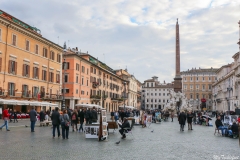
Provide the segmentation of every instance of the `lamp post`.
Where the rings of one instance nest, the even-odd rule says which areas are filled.
[[[228,93],[229,91],[228,100],[228,114],[230,114],[230,91],[232,91],[232,89],[230,85],[230,77],[229,80],[229,86],[227,88]]]
[[[126,94],[126,82],[124,82],[124,112],[126,112],[125,102]]]

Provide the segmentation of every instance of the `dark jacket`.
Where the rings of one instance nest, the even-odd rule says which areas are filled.
[[[85,117],[86,115],[86,119],[92,119],[92,114],[90,110],[87,110],[85,114],[86,114]]]
[[[13,112],[14,119],[17,119],[17,112]]]
[[[121,126],[119,127],[123,129],[124,128],[130,128],[130,124],[127,119],[122,125],[118,125]]]
[[[78,117],[77,113],[73,112],[71,116],[71,121],[73,122],[77,122],[78,121]],[[73,117],[75,114],[75,119],[73,121]]]
[[[111,112],[111,116],[114,116],[114,112]]]
[[[45,115],[43,111],[41,111],[40,114],[40,119],[41,121],[45,119]]]
[[[179,114],[179,116],[178,121],[179,119],[179,124],[185,125],[186,119],[186,114],[182,112]]]
[[[215,121],[215,124],[217,128],[221,126],[223,126],[222,121],[218,119]]]
[[[232,132],[234,133],[238,133],[238,125],[235,123],[233,123],[233,125],[231,127]]]
[[[98,114],[97,114],[96,110],[92,110],[91,115],[92,113],[92,122],[97,122],[98,118]]]
[[[191,114],[187,114],[187,121],[188,123],[192,123],[192,119],[194,116],[192,112]]]
[[[37,117],[37,112],[33,109],[32,109],[29,114],[30,118],[30,121],[37,121],[36,115]]]
[[[84,121],[84,113],[85,112],[81,111],[78,113],[78,117],[80,118],[80,123],[83,123]]]
[[[60,125],[60,115],[58,111],[54,111],[52,114],[51,118],[53,126],[54,125]]]

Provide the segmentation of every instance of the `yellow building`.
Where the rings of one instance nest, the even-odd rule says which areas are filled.
[[[44,110],[49,108],[48,107],[60,105],[61,84],[62,70],[61,72],[62,60],[62,47],[42,37],[40,30],[27,24],[16,18],[0,10],[0,97],[2,101],[1,109],[8,107],[23,112],[27,112],[30,108],[30,106],[36,106],[39,112],[42,106]],[[30,101],[38,101],[34,103],[30,103]],[[50,105],[51,103],[54,103],[58,105]],[[14,99],[16,101],[9,101]],[[7,101],[11,102],[7,103]]]

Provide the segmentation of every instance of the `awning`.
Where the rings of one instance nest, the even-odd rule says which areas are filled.
[[[100,108],[101,110],[102,107],[98,105],[94,104],[77,104],[74,106],[78,107],[91,108],[95,107],[96,108]]]
[[[0,99],[0,104],[15,105],[24,105],[37,106],[41,106],[54,107],[58,107],[58,104],[46,102],[32,101],[23,101],[11,99]]]

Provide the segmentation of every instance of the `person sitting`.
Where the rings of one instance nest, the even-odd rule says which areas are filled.
[[[235,120],[234,120],[230,130],[228,130],[229,136],[238,135],[238,131],[239,133],[238,129],[238,125],[237,125]]]
[[[221,120],[221,116],[218,116],[217,120],[215,122],[216,127],[219,131],[220,129],[222,133],[222,136],[224,136],[225,131],[227,128],[228,127],[224,127]]]
[[[126,138],[125,132],[129,131],[130,127],[130,123],[128,121],[126,117],[123,118],[123,123],[121,124],[119,124],[119,126],[121,129],[119,131],[122,136],[122,139]]]

